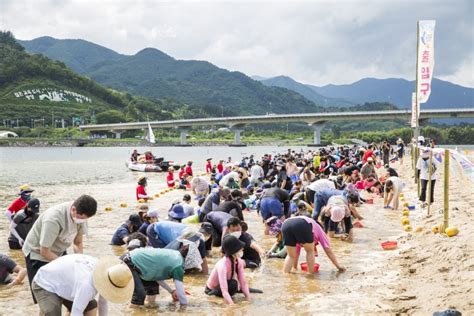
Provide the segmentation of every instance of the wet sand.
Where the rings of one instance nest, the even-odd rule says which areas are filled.
[[[439,222],[439,213],[426,220],[419,209],[411,212],[413,217],[419,214],[419,223],[412,226],[424,225],[425,231],[421,233],[405,233],[400,223],[401,211],[383,210],[382,199],[376,197],[373,205],[367,204],[359,208],[365,228],[355,228],[355,236],[353,244],[332,239],[331,245],[340,263],[348,269],[345,273],[338,273],[320,247],[317,261],[321,266],[318,274],[310,276],[300,272],[287,275],[282,274],[283,259],[265,259],[261,268],[251,272],[247,270],[246,276],[251,286],[263,290],[265,294],[252,294],[252,303],[243,301],[243,296],[236,295],[236,305],[230,307],[224,304],[223,299],[204,295],[203,290],[207,277],[202,275],[186,275],[185,286],[192,293],[189,306],[182,307],[172,302],[169,294],[164,291],[158,296],[156,305],[137,310],[130,310],[124,305],[109,304],[109,315],[145,315],[185,313],[190,314],[228,314],[243,315],[297,313],[325,315],[360,314],[393,314],[403,312],[424,314],[454,305],[464,312],[472,311],[473,264],[472,238],[474,230],[467,224],[474,196],[464,193],[466,201],[460,202],[455,201],[461,196],[454,191],[460,185],[452,180],[452,207],[460,208],[452,220],[461,230],[460,236],[449,239],[427,232],[433,221]],[[135,179],[131,175],[128,181],[113,182],[109,184],[54,184],[37,190],[36,194],[42,202],[42,210],[57,203],[74,199],[80,193],[90,194],[97,198],[99,205],[99,213],[89,221],[89,234],[85,241],[85,253],[96,257],[113,254],[120,255],[124,248],[109,245],[113,232],[128,216],[135,205],[134,197]],[[0,314],[15,314],[37,313],[38,309],[33,305],[26,281],[23,285],[8,289],[0,287]],[[274,239],[263,235],[261,222],[255,213],[244,213],[251,234],[267,250],[271,245]],[[20,263],[25,264],[20,250],[8,250],[6,220],[0,217],[0,252],[8,254]],[[150,202],[151,208],[157,208],[161,217],[165,218],[166,211],[172,200],[183,197],[184,191],[174,191]],[[403,167],[395,166],[409,185],[404,194],[409,202],[416,202],[416,192],[412,183],[410,162],[407,158]],[[152,175],[148,191],[151,195],[160,192],[165,186],[164,175]],[[383,251],[379,244],[387,240],[399,240],[399,249],[392,251]],[[0,205],[3,210],[12,199],[15,192],[2,192]],[[218,249],[214,249],[211,267],[218,258]],[[441,205],[439,194],[433,210],[439,209]],[[121,201],[127,202],[130,208],[118,208]],[[414,274],[406,271],[413,266],[418,269]],[[114,211],[104,212],[105,206],[112,206]],[[443,254],[449,261],[443,262]],[[425,256],[429,258],[416,263]],[[460,266],[453,268],[460,261]]]

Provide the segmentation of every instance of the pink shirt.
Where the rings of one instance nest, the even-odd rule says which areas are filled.
[[[298,216],[294,218],[301,218],[305,220],[312,225],[312,229],[313,237],[315,245],[318,243],[324,248],[330,248],[329,241],[327,236],[319,224],[314,221],[313,219],[306,216]],[[301,246],[302,245],[298,244],[296,246],[297,255],[298,257],[301,249]]]
[[[234,303],[228,291],[228,287],[227,280],[231,279],[232,268],[231,264],[232,264],[231,260],[227,257],[223,257],[217,262],[208,279],[206,284],[209,289],[214,289],[220,287],[224,298],[227,303]],[[240,288],[245,297],[249,298],[249,289],[246,282],[244,274],[244,270],[245,262],[239,258],[238,261],[238,267],[235,272],[237,276],[237,280]]]

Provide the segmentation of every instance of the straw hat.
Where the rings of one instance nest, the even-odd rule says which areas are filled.
[[[129,268],[117,258],[112,256],[107,256],[98,260],[94,268],[93,275],[93,279],[94,285],[99,294],[112,303],[124,303],[131,300],[134,289],[134,283],[132,274]]]

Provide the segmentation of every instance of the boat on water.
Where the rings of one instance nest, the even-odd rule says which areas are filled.
[[[179,170],[180,166],[179,165],[175,165],[173,161],[165,161],[164,158],[157,158],[152,162],[147,162],[149,163],[142,162],[144,163],[140,162],[127,161],[126,164],[127,168],[133,171],[146,172],[166,172],[171,167],[175,169],[175,170]]]

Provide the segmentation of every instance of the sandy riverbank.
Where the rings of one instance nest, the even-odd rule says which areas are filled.
[[[457,237],[449,238],[431,233],[430,229],[433,224],[440,222],[441,215],[436,212],[442,205],[441,196],[441,180],[437,187],[436,201],[433,208],[434,215],[427,219],[424,211],[418,208],[410,213],[412,225],[425,227],[422,233],[405,233],[400,223],[401,211],[384,210],[381,198],[375,198],[375,203],[361,206],[360,211],[365,218],[363,222],[365,227],[356,229],[354,243],[332,240],[331,245],[341,264],[347,267],[347,273],[337,273],[322,251],[316,261],[322,265],[319,273],[313,276],[297,273],[286,276],[281,273],[283,261],[276,259],[265,260],[262,267],[246,274],[251,286],[263,290],[265,295],[254,295],[251,305],[237,298],[238,305],[227,307],[221,299],[208,297],[202,292],[206,277],[198,275],[185,276],[185,285],[192,293],[189,306],[182,308],[171,302],[167,294],[158,295],[157,305],[131,312],[125,305],[110,304],[110,315],[151,315],[159,313],[258,315],[303,313],[325,315],[368,314],[430,314],[434,311],[455,307],[467,315],[474,312],[472,301],[472,289],[474,285],[472,240],[473,230],[468,223],[473,220],[470,214],[474,202],[472,183],[451,180],[451,202],[452,222],[462,230]],[[43,210],[52,205],[75,198],[80,193],[92,194],[99,201],[99,213],[89,221],[89,234],[85,242],[85,253],[96,257],[123,253],[123,248],[108,245],[114,231],[127,217],[134,205],[135,174],[127,175],[123,180],[92,184],[54,183],[37,188],[36,194],[41,199]],[[12,289],[0,288],[0,314],[20,315],[37,313],[37,308],[32,303],[27,283]],[[245,213],[249,231],[265,249],[269,248],[273,239],[262,234],[262,224],[255,213]],[[409,202],[416,202],[416,188],[411,178],[412,172],[408,158],[403,166],[394,165],[408,184],[404,194]],[[158,209],[161,217],[166,218],[166,210],[173,199],[182,197],[184,191],[174,191],[150,202],[152,207]],[[7,250],[7,239],[6,219],[0,217],[0,252],[9,254],[23,265],[22,252]],[[159,175],[153,175],[150,180],[149,193],[158,193],[165,186],[164,178]],[[392,251],[381,250],[380,243],[387,240],[399,240],[399,249]],[[1,192],[0,205],[3,210],[14,196],[14,189],[10,192]],[[118,208],[120,201],[126,201],[131,208]],[[218,251],[216,248],[211,263],[211,268],[218,257]],[[113,206],[113,212],[104,212],[104,206]],[[366,198],[371,195],[363,193]]]

